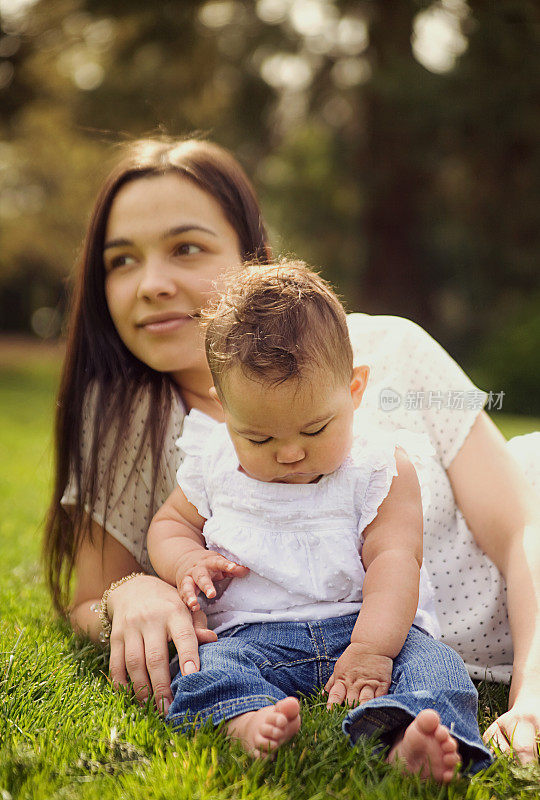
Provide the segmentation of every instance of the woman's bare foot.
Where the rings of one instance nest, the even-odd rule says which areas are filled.
[[[457,743],[445,726],[441,724],[439,716],[436,711],[428,708],[419,713],[406,729],[401,740],[394,745],[388,757],[390,763],[397,761],[401,763],[406,771],[419,775],[423,778],[431,778],[441,783],[448,783],[454,775],[455,769],[460,760],[457,748]]]
[[[227,726],[227,732],[230,737],[239,739],[247,752],[257,758],[267,755],[292,738],[299,731],[301,722],[299,701],[293,697],[288,697],[274,704],[260,709],[242,714],[230,720]]]

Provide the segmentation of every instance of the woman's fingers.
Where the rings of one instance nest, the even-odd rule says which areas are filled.
[[[109,674],[114,688],[116,689],[122,686],[129,688],[129,683],[125,661],[125,654],[124,641],[123,637],[116,635],[113,628],[110,639]]]
[[[213,631],[207,628],[203,628],[195,627],[195,633],[196,637],[199,644],[211,643],[217,641],[217,634]]]
[[[193,615],[180,599],[178,589],[158,579],[147,576],[143,579],[135,579],[120,586],[112,593],[113,600],[110,669],[112,684],[128,686],[130,680],[138,702],[145,702],[153,692],[160,710],[164,709],[171,700],[168,643],[172,639],[177,649],[182,675],[199,670],[198,642],[211,642],[217,639],[216,634],[208,629],[205,615],[199,611]],[[194,624],[200,629],[195,633]],[[136,586],[137,580],[141,586]]]
[[[152,691],[156,706],[159,712],[166,713],[172,700],[171,683],[169,664],[169,659],[168,646],[164,631],[160,629],[159,631],[149,632],[145,637],[144,644],[146,665]]]
[[[527,721],[521,721],[516,725],[512,741],[513,752],[515,757],[522,763],[529,763],[538,759],[538,746],[539,732],[531,722]]]
[[[130,677],[134,693],[138,703],[143,704],[148,698],[151,692],[150,687],[150,679],[146,667],[144,644],[142,635],[132,630],[126,634],[124,642],[125,652],[125,662],[127,671]]]
[[[170,679],[168,649],[165,634],[161,637],[154,632],[144,638],[139,635],[131,633],[125,641],[119,637],[111,637],[110,677],[115,688],[121,685],[129,687],[128,672],[137,702],[143,704],[153,693],[157,709],[166,713],[172,699],[172,694],[170,688]]]
[[[192,621],[197,639],[199,644],[214,642],[218,638],[216,633],[208,628],[207,618],[205,613],[201,609],[192,614]]]
[[[193,626],[193,622],[191,616],[178,615],[169,625],[169,633],[175,645],[178,654],[180,671],[182,675],[191,674],[199,670],[200,666],[200,662],[198,652],[198,639]]]
[[[496,723],[493,723],[486,731],[483,736],[484,743],[490,746],[498,748],[503,753],[511,753],[512,747],[505,735]]]
[[[487,744],[495,745],[501,752],[511,754],[522,763],[527,763],[538,759],[538,746],[539,732],[536,726],[531,720],[517,717],[508,712],[489,726],[483,736],[483,740]]]

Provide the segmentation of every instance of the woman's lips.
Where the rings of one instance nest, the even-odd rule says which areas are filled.
[[[198,315],[172,315],[174,316],[150,317],[137,325],[150,333],[170,333],[178,330],[198,317]]]

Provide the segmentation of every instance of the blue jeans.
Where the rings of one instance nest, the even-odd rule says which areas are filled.
[[[173,700],[166,719],[182,731],[204,723],[211,717],[214,724],[277,702],[290,695],[308,695],[322,688],[331,676],[336,661],[348,645],[358,614],[317,621],[256,623],[237,626],[222,633],[217,642],[200,645],[199,652],[201,667],[199,672],[183,677],[179,672],[172,681]],[[434,708],[457,740],[463,765],[475,772],[489,765],[493,759],[481,740],[477,719],[477,693],[459,656],[450,648],[413,626],[401,651],[394,661],[391,686],[388,695],[368,702],[351,710],[342,725],[352,744],[361,736],[377,736],[382,746],[391,745],[397,736],[423,708]]]

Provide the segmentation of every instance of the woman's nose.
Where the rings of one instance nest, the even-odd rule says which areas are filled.
[[[276,458],[277,462],[281,464],[289,464],[296,463],[303,460],[305,457],[305,451],[300,445],[292,444],[283,446],[277,451]]]
[[[154,300],[173,296],[177,290],[177,286],[166,265],[161,259],[157,258],[148,259],[143,268],[138,288],[138,298],[143,299]]]

